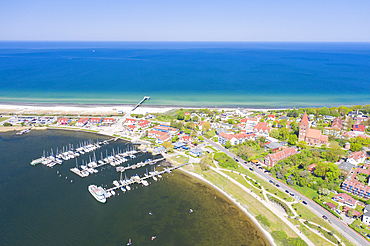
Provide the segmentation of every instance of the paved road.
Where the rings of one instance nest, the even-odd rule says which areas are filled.
[[[314,213],[321,218],[324,214],[331,221],[331,225],[346,238],[356,245],[360,245],[364,246],[366,245],[370,245],[370,243],[360,235],[337,218],[330,213],[314,202],[290,187],[260,170],[249,164],[231,152],[219,145],[210,140],[205,138],[205,141],[210,144],[215,148],[225,153],[232,158],[236,158],[239,162],[239,163],[248,168],[253,168],[255,173],[262,178],[267,181],[272,180],[280,185],[279,189],[281,189],[284,193],[286,189],[291,193],[292,193],[296,196],[301,196],[303,200],[307,202],[307,208],[311,210]]]

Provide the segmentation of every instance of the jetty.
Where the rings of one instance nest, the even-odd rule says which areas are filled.
[[[148,174],[144,174],[144,177],[141,177],[136,174],[129,179],[121,180],[119,182],[115,180],[113,183],[115,186],[108,189],[105,189],[106,195],[105,193],[106,198],[108,198],[113,195],[112,194],[112,190],[114,195],[116,189],[126,188],[133,184],[144,184],[142,185],[147,186],[149,185],[147,181],[145,180],[152,178],[155,180],[156,176],[162,177],[160,176],[165,173],[166,173],[170,174],[172,171],[188,164],[190,163],[186,163],[181,165],[170,168],[165,168],[164,170],[151,172]]]

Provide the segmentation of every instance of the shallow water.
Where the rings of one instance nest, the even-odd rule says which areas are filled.
[[[3,245],[125,245],[130,238],[135,245],[270,245],[265,238],[247,216],[221,194],[206,184],[178,170],[156,182],[152,180],[150,186],[132,185],[133,190],[125,193],[118,191],[119,195],[109,198],[106,204],[102,204],[95,200],[86,189],[89,184],[94,184],[112,187],[112,181],[120,177],[113,167],[107,166],[98,173],[82,179],[68,170],[76,164],[74,159],[67,161],[51,169],[43,165],[31,166],[30,161],[41,156],[43,149],[49,152],[51,147],[55,153],[56,148],[88,139],[105,139],[106,137],[89,133],[52,130],[39,131],[35,130],[28,134],[16,137],[15,132],[0,133],[0,187],[2,199],[0,199],[0,237]],[[109,154],[118,147],[123,149],[128,146],[126,142],[118,141],[110,144],[97,151],[97,158],[100,159],[100,152]],[[136,173],[142,176],[146,168],[127,171],[128,178]],[[150,154],[144,154],[129,162],[134,163],[150,158]],[[157,237],[154,241],[150,241],[153,235]],[[83,159],[88,160],[88,156],[84,154]],[[190,207],[195,212],[189,213]],[[58,170],[62,177],[57,176]]]

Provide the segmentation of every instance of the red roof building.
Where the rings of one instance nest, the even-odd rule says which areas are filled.
[[[370,197],[370,187],[356,180],[356,177],[358,173],[362,173],[366,175],[370,175],[370,170],[361,169],[357,168],[358,169],[355,169],[354,173],[342,183],[342,189],[357,196],[367,199]]]
[[[354,212],[354,216],[358,217],[362,214],[361,213],[355,210],[352,212]],[[351,209],[352,208],[350,208],[346,206],[343,208],[343,212],[346,213]]]
[[[75,125],[80,127],[86,125],[88,123],[89,119],[90,118],[80,118],[76,123]]]
[[[353,131],[356,132],[364,133],[365,131],[365,126],[363,125],[353,125]]]
[[[192,142],[193,140],[191,136],[182,136],[179,140],[179,141],[187,143],[188,142]]]
[[[289,157],[290,156],[297,154],[297,152],[295,148],[294,147],[290,147],[290,148],[285,149],[277,152],[273,154],[268,154],[265,158],[265,162],[264,160],[265,165],[272,167],[276,165],[280,160],[283,160]]]
[[[60,118],[57,120],[57,124],[60,125],[65,125],[70,123],[70,119],[66,118]]]
[[[248,119],[249,118],[243,118],[243,120],[242,118],[240,122],[243,123],[247,123]]]
[[[127,128],[127,130],[132,131],[134,131],[136,127],[135,125],[128,125]]]
[[[275,120],[275,115],[270,114],[270,115],[267,116],[267,119],[270,120]]]
[[[336,204],[335,206],[334,204],[329,202],[330,203],[326,203],[326,205],[328,205],[332,210],[336,208]]]
[[[178,130],[178,129],[171,127],[160,126],[156,126],[152,128],[154,129],[153,130],[164,132],[171,134],[169,135],[174,135]]]
[[[104,118],[102,122],[102,124],[113,124],[114,123],[114,119],[112,118]]]
[[[314,172],[316,165],[315,163],[312,164],[308,166],[308,171],[312,173]]]
[[[312,129],[310,129],[307,113],[305,112],[300,124],[299,132],[298,141],[305,141],[308,145],[312,146],[315,145],[320,146],[328,143],[328,136],[322,135],[320,130]]]
[[[91,118],[90,121],[91,124],[97,124],[101,122],[103,120],[100,118]]]
[[[150,121],[142,119],[138,122],[138,125],[142,128],[146,128],[150,126]]]
[[[361,151],[356,151],[358,152],[353,152],[348,156],[347,161],[348,162],[357,166],[359,164],[364,162],[366,158],[365,154]]]
[[[224,144],[228,141],[230,141],[231,145],[236,145],[244,142],[248,140],[255,140],[255,134],[251,132],[247,133],[242,133],[236,134],[221,132],[219,135],[219,136],[218,140],[220,144]]]
[[[148,132],[148,137],[150,138],[154,138],[162,136],[164,136],[167,134],[164,132],[153,130],[152,130]]]
[[[342,193],[335,195],[332,199],[337,202],[344,204],[352,208],[356,207],[358,201],[347,194],[345,193]]]
[[[271,131],[271,127],[268,127],[267,123],[265,122],[258,122],[257,125],[254,126],[253,131],[256,135],[269,136],[269,132]]]
[[[124,123],[124,125],[131,125],[136,123],[136,120],[134,119],[127,118]]]

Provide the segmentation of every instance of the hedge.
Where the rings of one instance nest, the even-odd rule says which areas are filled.
[[[314,201],[325,209],[329,212],[333,214],[335,216],[340,219],[342,219],[339,215],[332,210],[327,204],[323,204],[322,201],[318,200],[320,199],[314,198],[313,197],[313,201]]]

